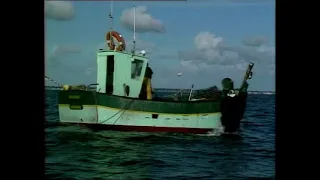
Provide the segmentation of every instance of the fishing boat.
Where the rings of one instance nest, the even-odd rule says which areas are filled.
[[[239,88],[234,88],[232,79],[227,77],[222,80],[222,89],[220,90],[216,87],[193,91],[193,86],[187,96],[182,96],[178,94],[170,98],[164,98],[153,93],[151,85],[150,67],[148,65],[149,60],[144,51],[138,53],[134,50],[130,52],[126,51],[126,45],[124,37],[117,31],[111,30],[106,33],[106,40],[108,47],[97,51],[97,79],[96,83],[88,85],[59,85],[63,88],[58,93],[58,98],[59,118],[61,123],[66,124],[81,124],[93,129],[124,131],[151,132],[166,132],[187,133],[204,134],[223,129],[224,132],[231,133],[238,131],[246,106],[248,84],[247,80],[252,78],[252,69],[254,64],[250,63],[244,75],[243,82]]]

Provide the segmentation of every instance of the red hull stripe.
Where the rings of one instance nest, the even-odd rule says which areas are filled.
[[[213,129],[208,128],[204,129],[200,128],[193,128],[173,127],[164,127],[144,126],[135,126],[115,125],[107,125],[97,124],[79,123],[62,123],[65,124],[74,124],[86,126],[86,127],[94,129],[105,130],[125,131],[140,132],[167,132],[186,133],[201,134],[205,134],[212,130]]]

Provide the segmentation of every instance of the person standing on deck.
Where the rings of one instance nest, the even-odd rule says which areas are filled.
[[[151,100],[152,98],[152,91],[151,80],[153,73],[152,69],[149,66],[149,64],[147,64],[146,71],[144,77],[143,83],[146,91],[146,99]]]

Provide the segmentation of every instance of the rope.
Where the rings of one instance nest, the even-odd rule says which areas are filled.
[[[103,124],[103,123],[108,121],[114,117],[122,111],[123,111],[113,124],[114,124],[121,118],[124,113],[124,111],[125,113],[127,109],[128,110],[133,102],[134,102],[135,99],[131,99],[133,100],[131,101],[126,105],[127,107],[122,108],[116,113],[110,117],[105,120],[99,123],[102,124]]]
[[[61,87],[62,87],[64,86],[51,78],[47,76],[44,76],[46,81],[47,80],[48,80]]]

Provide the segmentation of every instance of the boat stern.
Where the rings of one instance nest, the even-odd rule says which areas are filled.
[[[59,119],[61,123],[96,123],[98,115],[96,101],[96,93],[91,91],[90,91],[68,90],[70,91],[59,91],[58,98],[59,96],[58,103],[59,115]]]

